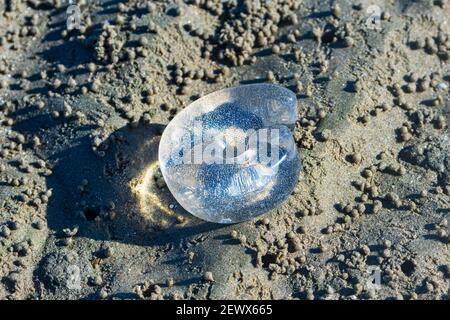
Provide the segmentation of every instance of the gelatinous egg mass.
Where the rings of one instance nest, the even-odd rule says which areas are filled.
[[[298,180],[300,169],[300,161],[297,149],[290,130],[294,126],[297,119],[297,101],[294,92],[277,85],[267,84],[252,84],[221,90],[207,95],[193,102],[178,114],[168,125],[163,133],[159,148],[159,160],[162,173],[169,189],[180,205],[195,216],[207,221],[219,223],[235,223],[251,219],[279,206],[293,190]]]

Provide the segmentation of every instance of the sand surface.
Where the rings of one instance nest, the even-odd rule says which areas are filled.
[[[68,3],[54,0],[9,0],[0,3],[0,299],[450,299],[449,202],[450,137],[449,132],[450,98],[450,1],[314,1],[310,0],[232,1],[138,1],[79,1],[81,29],[67,31]],[[297,92],[299,120],[293,132],[303,164],[297,188],[282,206],[256,220],[234,225],[218,225],[198,220],[180,207],[165,186],[157,162],[158,141],[166,124],[181,110],[200,96],[230,86],[262,82],[273,82]],[[373,274],[380,274],[380,285],[369,285]],[[371,25],[371,16],[380,18]]]

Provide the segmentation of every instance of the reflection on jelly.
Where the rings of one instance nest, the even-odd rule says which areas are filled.
[[[235,223],[251,219],[279,206],[293,190],[298,180],[300,169],[300,159],[290,129],[294,126],[297,119],[297,102],[295,94],[289,90],[273,84],[252,84],[221,90],[207,95],[190,104],[169,123],[162,136],[159,149],[159,160],[162,173],[169,189],[180,205],[195,216],[208,221],[220,223]]]

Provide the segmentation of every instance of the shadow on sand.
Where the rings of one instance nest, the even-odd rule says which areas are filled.
[[[79,227],[78,237],[148,246],[157,245],[178,244],[183,240],[188,240],[201,233],[221,228],[221,225],[204,222],[192,216],[181,207],[166,188],[157,188],[155,177],[158,175],[158,153],[159,139],[165,126],[157,124],[139,124],[135,126],[128,125],[113,132],[94,152],[91,134],[92,125],[75,125],[71,119],[53,119],[50,115],[50,111],[62,109],[62,99],[52,99],[49,103],[49,113],[36,115],[17,122],[14,126],[15,130],[28,136],[37,134],[43,143],[38,152],[39,156],[51,164],[53,173],[46,178],[47,188],[52,190],[52,196],[49,201],[46,215],[49,228],[61,237],[63,228]],[[94,107],[96,102],[80,100],[77,106],[81,108]],[[57,126],[58,122],[67,122],[67,126]],[[102,151],[105,156],[98,156]]]

